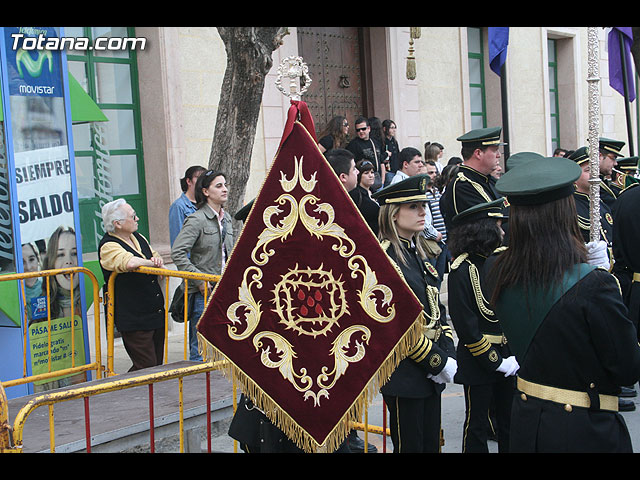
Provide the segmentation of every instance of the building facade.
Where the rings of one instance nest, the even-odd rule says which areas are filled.
[[[266,83],[251,163],[251,173],[245,194],[245,202],[255,197],[273,158],[280,140],[289,102],[275,87],[276,69],[282,59],[291,55],[302,55],[318,88],[302,98],[310,105],[318,130],[334,115],[346,114],[352,127],[356,115],[393,119],[397,125],[397,138],[401,147],[412,146],[422,150],[426,141],[438,142],[446,147],[443,162],[459,154],[458,136],[472,128],[502,125],[502,97],[499,77],[489,69],[487,27],[420,27],[420,37],[414,40],[416,78],[410,81],[406,75],[410,27],[289,27],[289,34],[273,55],[274,65]],[[136,52],[140,124],[141,158],[138,192],[145,192],[149,237],[159,251],[168,252],[167,210],[170,204],[180,194],[179,181],[187,167],[198,164],[206,165],[212,144],[219,97],[226,64],[226,52],[215,27],[145,27],[135,29],[135,36],[148,38],[146,50]],[[587,27],[513,27],[510,31],[506,68],[509,152],[534,151],[550,156],[557,145],[572,150],[588,143]],[[627,140],[624,98],[609,86],[606,31],[599,28],[601,136]],[[635,101],[631,106],[632,131],[638,136],[638,111]],[[336,100],[347,89],[352,96]],[[341,80],[349,86],[341,88],[337,85]]]
[[[444,146],[443,164],[461,152],[456,138],[471,129],[492,126],[508,127],[508,152],[534,151],[549,157],[558,146],[573,150],[588,143],[588,62],[587,27],[510,27],[505,82],[489,68],[488,27],[289,27],[282,45],[273,52],[273,66],[266,79],[251,159],[250,176],[245,188],[244,203],[256,197],[279,146],[290,102],[276,87],[277,67],[285,57],[300,55],[307,64],[312,82],[303,99],[309,106],[319,132],[334,115],[346,115],[353,135],[355,118],[361,116],[393,120],[397,126],[397,139],[401,148],[411,146],[423,151],[425,142],[437,142]],[[97,272],[97,245],[104,232],[101,225],[100,206],[116,198],[126,198],[140,218],[139,228],[171,268],[168,216],[170,204],[181,195],[180,180],[188,166],[208,164],[227,59],[225,47],[215,27],[64,27],[64,37],[145,40],[131,48],[107,50],[78,49],[66,51],[66,67],[109,121],[74,123],[72,127],[75,185],[79,207],[79,229],[83,264]],[[627,141],[623,154],[637,153],[638,123],[637,102],[631,103],[627,116],[624,97],[609,86],[607,30],[599,28],[600,136]],[[415,56],[415,78],[407,78],[408,58]],[[630,150],[627,124],[634,139]]]

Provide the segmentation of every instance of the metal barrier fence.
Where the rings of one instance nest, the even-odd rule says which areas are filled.
[[[154,432],[153,387],[155,383],[178,378],[179,387],[179,403],[178,407],[180,422],[179,432],[180,444],[180,452],[184,452],[183,397],[182,385],[184,377],[201,373],[206,374],[207,426],[208,451],[211,452],[211,426],[210,373],[221,368],[222,362],[209,362],[205,359],[202,363],[180,368],[175,368],[151,374],[140,371],[140,375],[118,381],[114,366],[114,290],[117,274],[112,274],[108,281],[105,303],[105,312],[107,323],[107,363],[106,368],[101,364],[100,308],[101,299],[97,280],[91,270],[81,267],[0,276],[0,281],[19,280],[24,293],[23,279],[45,275],[48,283],[50,275],[87,273],[93,285],[96,361],[89,364],[32,376],[26,376],[26,352],[24,361],[25,369],[23,378],[0,383],[0,452],[22,452],[23,430],[27,417],[38,407],[47,405],[49,409],[49,427],[50,451],[55,453],[54,424],[54,405],[64,401],[82,398],[84,402],[86,442],[86,451],[91,453],[91,443],[89,405],[89,398],[96,395],[143,385],[149,385],[149,415],[150,449],[154,453]],[[103,381],[98,384],[85,384],[37,396],[29,401],[17,414],[12,428],[9,423],[8,414],[5,410],[6,397],[2,388],[88,370],[95,370],[97,379],[101,379],[103,370],[107,379],[115,377],[112,381]],[[169,309],[169,277],[177,277],[185,281],[184,339],[184,360],[188,359],[188,280],[219,281],[219,276],[148,267],[140,267],[134,270],[138,273],[163,276],[165,280],[165,363],[168,359],[167,344]],[[352,427],[363,432],[366,446],[369,433],[379,434],[383,436],[383,453],[386,453],[386,438],[389,434],[388,428],[368,425],[366,410],[364,423],[355,422]],[[234,381],[232,389],[234,400],[236,397],[236,386]],[[237,441],[234,441],[234,452],[238,451]],[[385,406],[383,405],[384,424],[386,424]],[[204,292],[206,306],[208,290]],[[233,400],[233,408],[234,414],[237,406]],[[25,330],[25,353],[26,351],[26,328]],[[50,324],[50,312],[47,320]]]
[[[22,378],[10,380],[2,382],[4,388],[53,378],[95,370],[96,378],[102,378],[103,367],[101,361],[100,320],[100,305],[99,284],[93,272],[83,267],[70,267],[70,268],[47,270],[32,272],[1,275],[0,281],[18,281],[22,295],[24,312],[23,347],[23,374]],[[76,348],[75,328],[71,328],[71,368],[56,370],[52,370],[51,314],[49,293],[51,277],[59,275],[70,275],[70,284],[74,283],[73,276],[83,274],[90,278],[93,290],[94,305],[95,353],[95,361],[85,364],[76,365]],[[27,338],[29,321],[28,320],[24,283],[25,279],[44,277],[46,285],[47,312],[48,354],[48,372],[43,374],[27,375]],[[72,287],[70,291],[71,308],[70,319],[75,317],[75,304],[74,297],[77,293]]]
[[[175,277],[183,279],[185,284],[184,291],[184,315],[183,319],[184,331],[184,360],[188,359],[189,332],[188,319],[188,284],[189,280],[201,280],[213,283],[218,282],[221,276],[201,273],[196,273],[151,267],[138,267],[134,272],[164,277],[165,283],[165,353],[163,357],[166,362],[168,355],[168,343],[167,341],[170,297],[169,292],[169,281],[170,277]],[[109,277],[107,293],[105,303],[106,316],[107,320],[107,360],[106,375],[109,376],[115,375],[114,366],[114,312],[115,304],[114,299],[115,283],[118,273],[113,272]],[[204,302],[206,306],[207,301],[208,289],[204,291]]]

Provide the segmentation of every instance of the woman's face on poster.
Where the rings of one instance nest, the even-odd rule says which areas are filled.
[[[54,269],[68,268],[77,266],[77,252],[75,235],[70,232],[63,232],[58,239],[58,245],[54,265]],[[71,278],[70,274],[63,274],[55,276],[59,285],[64,289],[71,290]],[[73,288],[77,287],[79,282],[79,276],[77,273],[73,275]]]
[[[22,246],[23,270],[25,272],[35,272],[40,270],[40,267],[38,255],[30,244],[26,244]],[[36,284],[38,279],[35,277],[33,278],[25,279],[25,284],[30,287]]]

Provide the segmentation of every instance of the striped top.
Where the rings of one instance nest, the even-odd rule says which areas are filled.
[[[447,237],[447,233],[443,215],[441,214],[439,202],[440,201],[441,193],[436,189],[432,190],[427,190],[426,192],[431,210],[432,218],[432,223],[436,230],[442,234],[442,241],[446,243]]]

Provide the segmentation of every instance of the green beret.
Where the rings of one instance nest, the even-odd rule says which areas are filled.
[[[575,189],[574,183],[582,173],[582,168],[569,158],[551,157],[545,157],[535,162],[528,162],[525,168],[515,168],[505,173],[496,183],[496,188],[499,193],[506,196],[510,205],[533,205],[546,203],[572,195]]]
[[[567,158],[574,161],[576,164],[581,165],[585,162],[589,161],[590,157],[589,152],[589,146],[584,146],[579,148],[570,154]]]
[[[234,219],[241,221],[245,221],[252,207],[255,200],[256,199],[253,199],[239,210],[234,216]]]
[[[506,145],[500,142],[500,138],[502,127],[490,127],[488,128],[475,129],[457,138],[463,145],[463,147],[470,147],[481,148],[493,145]]]
[[[533,152],[524,151],[526,152],[520,152],[510,155],[506,161],[506,169],[510,170],[520,165],[528,162],[534,160],[538,160],[544,157],[540,154]]]
[[[620,152],[624,146],[626,142],[602,137],[599,140],[599,149],[604,151],[608,153],[612,153],[618,156],[623,156]]]
[[[508,216],[504,215],[504,210],[508,205],[507,200],[503,197],[496,200],[475,205],[461,212],[453,217],[452,221],[454,225],[480,220],[485,218],[504,219],[508,219]]]
[[[380,205],[396,203],[406,203],[427,201],[426,189],[430,179],[429,175],[422,174],[412,176],[397,183],[388,186],[372,194],[372,197],[377,200]]]
[[[617,159],[618,168],[624,171],[630,171],[635,172],[637,169],[639,156],[633,156],[631,157],[626,157]]]

